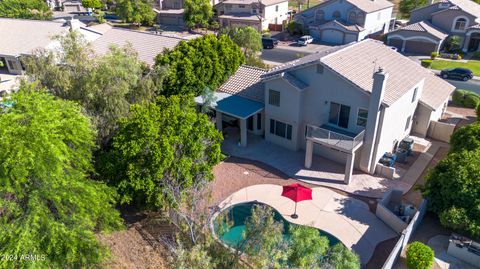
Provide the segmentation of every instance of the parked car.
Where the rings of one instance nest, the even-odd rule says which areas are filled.
[[[466,81],[473,78],[473,73],[471,70],[464,68],[451,68],[449,69],[445,69],[441,71],[440,76],[445,79],[456,79]]]
[[[307,35],[300,37],[297,42],[298,46],[299,45],[305,46],[313,42],[313,37],[309,36],[310,35]]]
[[[262,37],[262,45],[264,49],[272,49],[276,46],[277,46],[279,41],[277,39],[268,37]]]

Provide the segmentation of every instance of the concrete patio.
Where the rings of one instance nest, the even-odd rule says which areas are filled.
[[[275,168],[281,171],[294,179],[317,185],[335,188],[350,193],[374,198],[378,198],[382,197],[383,193],[393,188],[402,190],[405,194],[411,188],[423,171],[439,147],[434,143],[424,152],[419,155],[418,159],[407,169],[399,169],[396,179],[388,179],[374,175],[367,174],[358,170],[354,170],[351,181],[348,185],[344,183],[344,176],[345,166],[314,154],[312,165],[310,169],[304,168],[305,158],[305,150],[292,151],[266,141],[260,136],[248,134],[248,144],[245,148],[238,145],[239,136],[235,129],[230,129],[226,133],[224,142],[222,144],[222,151],[226,154],[262,162]]]
[[[18,78],[21,76],[5,73],[7,72],[1,72],[0,70],[0,91],[7,91],[8,93],[12,92],[12,90],[16,88],[18,83]]]
[[[313,200],[300,202],[297,206],[297,213],[299,217],[295,220],[290,217],[294,210],[295,203],[291,200],[281,196],[282,190],[282,186],[267,184],[255,185],[244,188],[232,194],[219,204],[220,209],[224,209],[235,204],[255,201],[269,205],[279,212],[287,221],[294,223],[318,228],[331,234],[337,238],[347,247],[352,249],[360,256],[361,262],[364,265],[369,261],[377,245],[381,242],[397,236],[398,235],[372,213],[370,212],[367,204],[359,200],[341,195],[331,190],[320,187],[313,188],[312,195]]]

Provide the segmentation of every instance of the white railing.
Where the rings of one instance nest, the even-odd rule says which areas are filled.
[[[363,141],[364,135],[364,131],[360,132],[359,134],[354,137],[342,134],[323,128],[316,126],[311,125],[307,125],[307,131],[306,138],[320,143],[335,146],[341,148],[345,150],[352,151],[358,147]]]

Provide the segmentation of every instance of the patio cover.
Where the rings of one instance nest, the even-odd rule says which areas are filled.
[[[259,102],[254,101],[246,98],[221,92],[214,92],[214,96],[215,100],[212,104],[211,107],[217,111],[236,118],[242,119],[246,119],[253,115],[257,114],[264,109],[264,104]],[[203,104],[204,102],[202,96],[197,96],[195,100],[197,104]]]

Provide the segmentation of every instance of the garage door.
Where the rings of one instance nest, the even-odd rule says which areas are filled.
[[[344,43],[346,44],[357,41],[357,37],[356,35],[348,34],[346,36],[345,34],[345,39]]]
[[[169,25],[178,25],[178,17],[161,16],[160,19],[160,24]]]
[[[405,44],[405,48],[404,52],[409,53],[413,53],[423,55],[430,55],[432,51],[436,51],[436,44],[431,42],[420,41],[412,40],[407,40]]]
[[[322,33],[322,42],[333,44],[343,44],[343,32],[342,32],[335,30],[324,30]]]
[[[388,42],[389,46],[391,46],[395,47],[399,50],[397,51],[401,51],[402,46],[403,42],[404,41],[400,39],[396,39],[392,38],[393,39],[389,39],[389,44]]]

